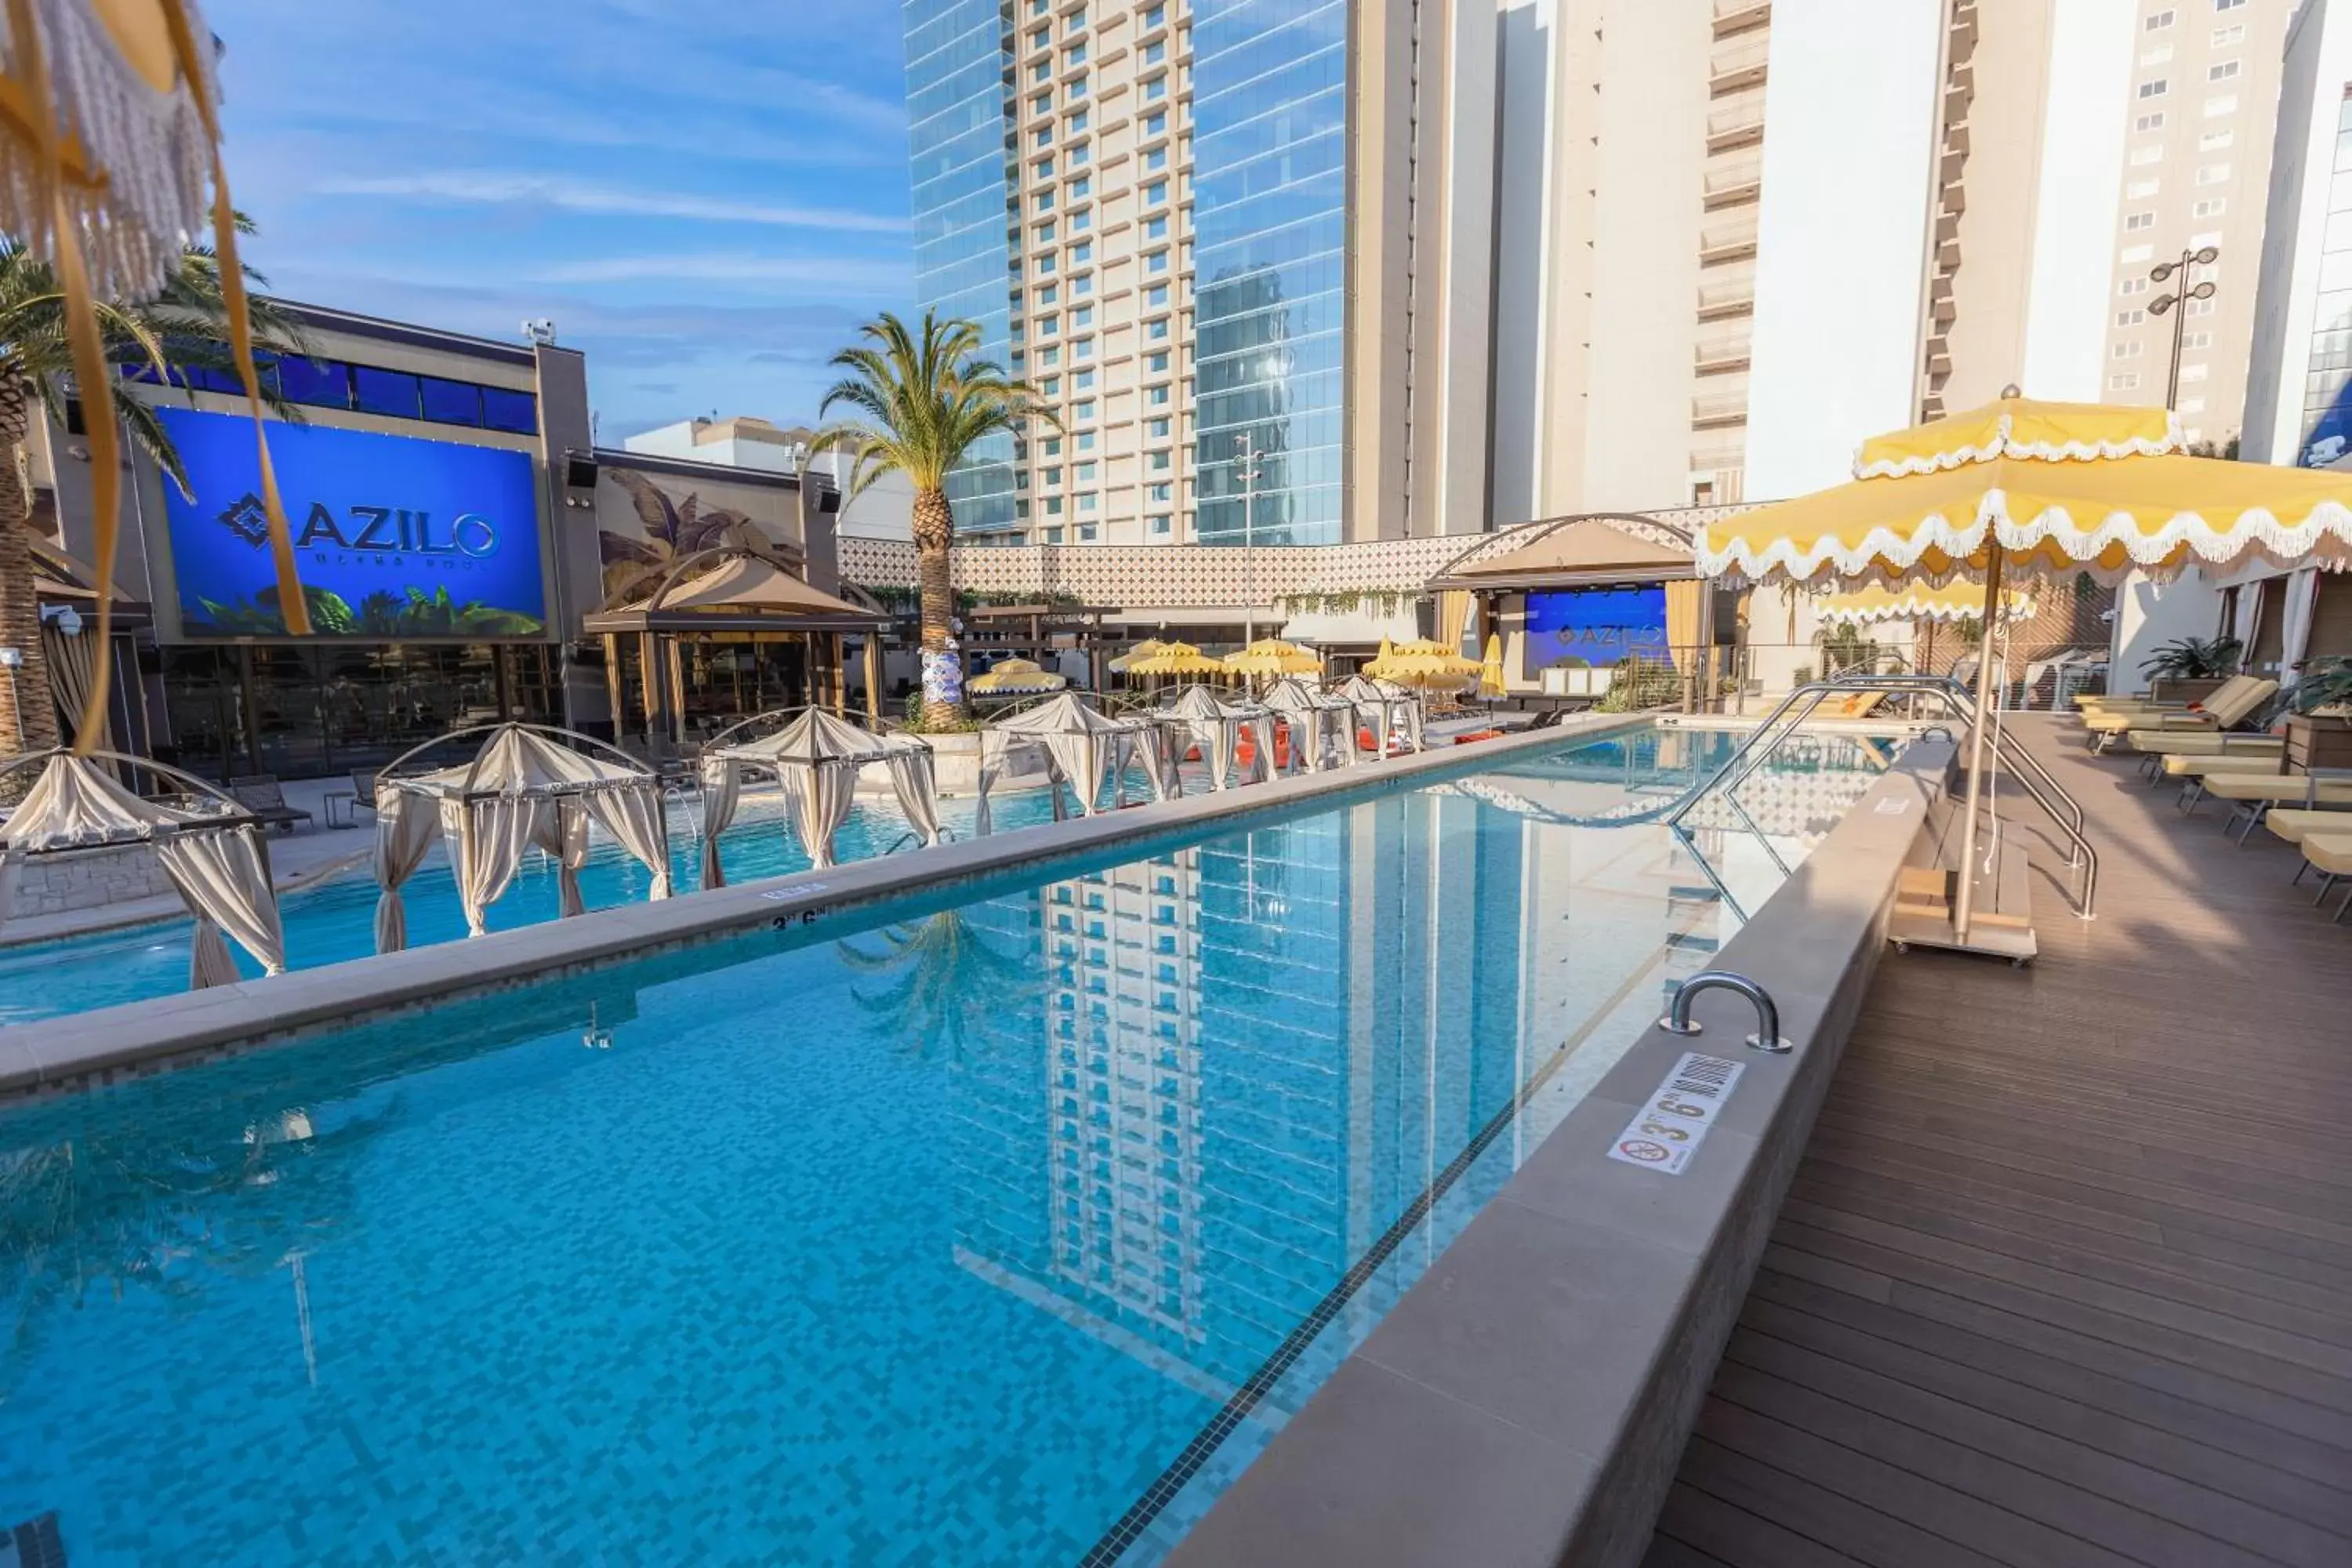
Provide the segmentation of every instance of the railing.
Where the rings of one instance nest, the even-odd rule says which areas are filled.
[[[1978,709],[1967,687],[1947,676],[1899,675],[1855,675],[1800,686],[1775,706],[1716,772],[1664,818],[1669,827],[1683,835],[1683,821],[1703,799],[1719,793],[1732,805],[1735,792],[1796,733],[1828,699],[1871,692],[1936,700],[1960,721],[1974,725]],[[2079,891],[2069,896],[2075,913],[2085,920],[2095,915],[2098,858],[2085,833],[2084,809],[2038,759],[2011,741],[1997,724],[1986,729],[1986,742],[1997,762],[2009,767],[2012,778],[2070,842],[2069,868],[2078,872]]]

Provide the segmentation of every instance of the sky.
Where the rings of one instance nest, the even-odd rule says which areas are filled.
[[[235,202],[260,226],[247,258],[281,297],[513,342],[526,319],[551,318],[560,342],[585,352],[603,442],[697,415],[753,414],[785,424],[811,422],[832,375],[824,362],[878,310],[912,307],[903,68],[898,0],[207,0],[205,19],[224,42],[225,148]]]

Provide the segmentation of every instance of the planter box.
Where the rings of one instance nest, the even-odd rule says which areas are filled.
[[[933,751],[936,791],[941,796],[969,796],[977,793],[981,750],[981,733],[974,731],[920,736]],[[995,784],[993,794],[1042,787],[1049,782],[1043,764],[1033,752],[1013,760],[1012,769]],[[860,792],[888,795],[892,791],[887,772],[877,767],[862,771],[859,782]]]
[[[2189,702],[2200,702],[2224,684],[2228,678],[2160,678],[2151,681],[2148,692],[2152,700]]]
[[[2284,772],[2304,773],[2318,770],[2352,768],[2352,719],[2294,714],[2285,721]]]

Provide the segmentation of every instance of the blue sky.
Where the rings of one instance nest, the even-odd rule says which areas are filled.
[[[829,375],[823,362],[877,309],[908,309],[912,287],[899,6],[892,0],[208,0],[206,18],[225,42],[226,148],[235,200],[261,225],[250,258],[282,296],[512,341],[525,318],[552,317],[562,342],[586,351],[604,441],[712,409],[793,422],[811,418]]]

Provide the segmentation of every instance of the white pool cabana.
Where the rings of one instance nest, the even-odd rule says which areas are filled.
[[[1242,736],[1248,733],[1254,745],[1254,758],[1243,770],[1243,783],[1262,781],[1272,774],[1273,714],[1259,703],[1233,701],[1198,683],[1186,689],[1160,715],[1175,732],[1175,755],[1181,757],[1195,745],[1200,749],[1214,790],[1222,792],[1228,787],[1228,774],[1234,770]]]
[[[992,830],[989,799],[995,784],[1009,773],[1042,768],[1048,774],[1056,820],[1067,816],[1060,787],[1066,784],[1077,796],[1082,815],[1095,815],[1106,782],[1113,785],[1115,805],[1125,805],[1125,772],[1130,761],[1140,763],[1156,799],[1166,800],[1180,792],[1173,758],[1168,748],[1165,725],[1156,717],[1109,718],[1066,691],[1029,710],[992,722],[982,732],[982,753],[976,790],[976,832],[983,836]]]
[[[407,924],[399,889],[424,862],[437,831],[445,840],[470,937],[485,934],[487,909],[507,890],[530,849],[541,848],[558,866],[560,910],[564,918],[584,912],[577,874],[588,857],[590,822],[598,823],[652,874],[649,899],[667,899],[673,892],[660,781],[654,773],[603,741],[552,727],[511,723],[459,730],[413,749],[378,773],[373,868],[380,889],[374,931],[379,954],[405,947]],[[407,776],[398,771],[423,754],[478,734],[488,737],[472,761]]]
[[[930,747],[917,737],[868,731],[821,709],[810,708],[780,730],[759,739],[731,742],[722,733],[706,752],[702,763],[700,882],[705,889],[725,885],[718,842],[738,813],[741,784],[747,774],[764,771],[777,778],[794,832],[817,868],[834,865],[833,839],[852,808],[857,774],[866,767],[878,765],[887,770],[902,810],[927,847],[940,842],[933,756]]]
[[[6,920],[17,870],[33,862],[78,852],[148,846],[195,921],[189,984],[194,990],[240,980],[223,932],[252,954],[269,976],[284,973],[284,936],[263,831],[248,811],[210,784],[163,764],[107,751],[79,757],[59,749],[19,755],[0,763],[0,780],[39,767],[28,795],[0,821],[0,921]],[[143,797],[121,784],[116,769],[132,776],[143,770],[179,788],[190,804],[183,807]]]
[[[1298,677],[1286,677],[1271,683],[1263,696],[1265,706],[1287,727],[1294,770],[1302,765],[1307,772],[1320,772],[1336,751],[1338,760],[1350,765],[1360,760],[1355,741],[1356,706],[1345,697],[1318,690]]]
[[[1358,675],[1338,689],[1338,694],[1352,703],[1358,721],[1371,726],[1376,739],[1376,755],[1384,758],[1389,754],[1392,737],[1401,738],[1416,752],[1425,751],[1423,706],[1419,697],[1403,688]]]

